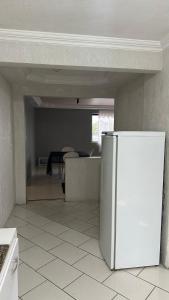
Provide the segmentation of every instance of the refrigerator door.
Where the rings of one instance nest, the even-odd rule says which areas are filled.
[[[161,137],[146,137],[118,136],[118,143],[117,168],[116,218],[115,269],[126,268],[155,265],[159,265],[160,244],[161,222],[162,200],[163,172],[164,150],[164,135]]]
[[[102,254],[106,262],[111,269],[114,268],[114,251],[115,229],[115,205],[116,175],[116,136],[110,136],[106,135],[108,136],[103,136],[102,141],[102,148],[101,171],[101,183],[100,216],[100,246]]]

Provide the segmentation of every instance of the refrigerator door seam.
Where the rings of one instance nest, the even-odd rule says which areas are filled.
[[[116,144],[115,161],[115,171],[114,182],[115,196],[114,213],[114,242],[113,240],[114,244],[114,270],[116,266],[116,225],[117,209],[117,170],[118,154],[118,135],[114,136],[116,137]]]

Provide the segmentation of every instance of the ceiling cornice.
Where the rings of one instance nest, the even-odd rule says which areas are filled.
[[[160,41],[142,40],[132,39],[120,38],[106,37],[100,36],[78,35],[74,34],[56,33],[47,32],[31,31],[20,30],[6,29],[0,29],[0,40],[8,41],[27,42],[43,43],[57,45],[71,46],[88,47],[98,48],[111,49],[137,50],[140,51],[140,50],[158,52],[162,51],[162,49]]]

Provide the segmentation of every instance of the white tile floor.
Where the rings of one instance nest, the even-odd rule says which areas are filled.
[[[99,212],[98,205],[93,203],[66,203],[62,200],[33,201],[24,206],[16,206],[6,225],[9,227],[17,227],[20,247],[19,286],[19,293],[20,299],[25,300],[108,300],[114,299],[117,300],[169,300],[169,270],[159,267],[144,268],[125,270],[113,272],[108,269],[101,255],[98,242],[99,226]]]

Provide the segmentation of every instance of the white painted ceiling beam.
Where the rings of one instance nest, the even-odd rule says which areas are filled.
[[[28,83],[24,85],[19,85],[18,88],[21,88],[22,94],[28,96],[35,95],[33,96],[54,97],[76,97],[82,98],[80,97],[87,98],[110,98],[115,97],[116,89],[112,87],[96,86],[87,86],[89,87],[82,86],[78,86],[58,85],[51,85],[47,87],[43,84],[32,83]]]
[[[67,109],[87,109],[112,110],[114,109],[114,99],[112,98],[78,98],[78,100],[77,102],[77,98],[70,98],[46,97],[42,97],[40,98],[41,100],[40,107],[48,108]],[[30,99],[30,97],[27,98]]]
[[[128,39],[110,38],[90,36],[66,34],[60,34],[44,32],[36,32],[18,30],[0,29],[0,65],[26,65],[31,67],[60,68],[100,70],[143,72],[155,72],[162,69],[162,49],[159,42],[153,41],[132,40]]]

